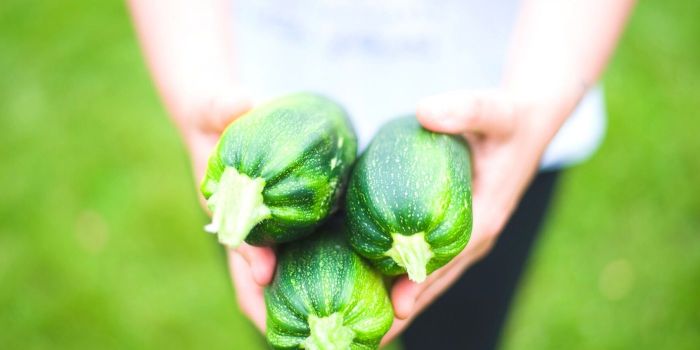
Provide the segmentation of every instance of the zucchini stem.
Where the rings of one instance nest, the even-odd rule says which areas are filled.
[[[253,179],[238,172],[234,167],[226,167],[220,179],[212,196],[208,199],[207,204],[213,213],[212,222],[205,226],[205,231],[218,234],[219,242],[234,249],[241,244],[255,225],[272,215],[269,209],[264,203],[262,193],[266,182],[260,178]]]
[[[309,350],[344,350],[349,349],[356,334],[350,328],[343,325],[343,316],[339,313],[334,313],[326,317],[318,317],[314,315],[309,315],[308,322],[310,330],[310,335],[305,340],[302,345],[303,348]]]
[[[407,271],[409,279],[417,283],[423,282],[427,276],[427,264],[433,256],[430,246],[425,239],[425,235],[422,231],[411,235],[405,235],[398,233],[393,233],[392,236],[393,241],[392,246],[385,254],[393,259],[396,263]]]

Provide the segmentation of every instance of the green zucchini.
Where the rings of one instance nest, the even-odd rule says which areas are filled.
[[[204,227],[207,231],[218,234],[219,241],[227,246],[236,247],[244,240],[251,245],[269,245],[294,240],[311,233],[335,208],[352,165],[356,158],[357,146],[356,137],[346,113],[338,104],[324,97],[307,93],[300,93],[280,98],[253,109],[229,125],[222,135],[214,152],[210,158],[201,189],[213,214],[212,223]]]
[[[393,323],[393,310],[381,276],[347,244],[344,223],[338,218],[330,221],[320,229],[320,233],[305,239],[282,245],[278,254],[278,262],[276,274],[272,283],[265,291],[267,314],[267,339],[274,349],[308,349],[315,350],[376,349],[381,339]]]
[[[472,222],[470,155],[466,144],[461,137],[434,133],[422,128],[415,117],[405,117],[391,121],[382,127],[358,161],[351,176],[346,202],[351,244],[357,252],[367,258],[384,274],[395,275],[407,273],[410,279],[421,283],[427,275],[447,263],[462,251],[470,238]]]

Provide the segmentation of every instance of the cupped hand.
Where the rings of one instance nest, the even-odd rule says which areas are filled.
[[[425,128],[438,132],[461,135],[466,138],[470,146],[472,157],[473,228],[471,238],[465,250],[447,265],[434,272],[422,283],[416,284],[404,276],[397,279],[391,290],[391,297],[396,318],[390,332],[383,338],[383,344],[391,341],[424,309],[453,283],[471,265],[489,252],[538,168],[540,157],[563,121],[562,114],[570,112],[557,107],[556,103],[543,99],[522,98],[504,91],[456,91],[426,98],[419,103],[417,110],[418,119]]]
[[[252,104],[251,100],[236,87],[227,85],[219,86],[213,84],[211,89],[189,94],[188,99],[180,99],[177,104],[173,103],[168,104],[190,152],[197,188],[205,173],[209,157],[213,151],[220,136],[226,127],[233,121],[251,108]],[[230,274],[233,282],[239,307],[243,312],[261,331],[265,331],[265,309],[263,293],[264,287],[271,282],[274,272],[276,262],[275,255],[272,249],[267,247],[256,247],[243,243],[236,249],[227,249]],[[204,199],[201,195],[202,205],[206,208]]]
[[[466,268],[485,255],[491,248],[537,169],[541,155],[563,120],[560,115],[571,112],[552,107],[558,105],[544,99],[526,99],[499,91],[457,91],[426,98],[418,104],[417,116],[424,127],[434,131],[462,135],[468,140],[472,154],[474,223],[470,242],[463,252],[446,266],[434,272],[420,285],[400,276],[393,286],[391,296],[396,318],[390,332],[383,338],[383,345],[396,337],[416,316],[455,281]],[[234,88],[224,88],[213,94],[203,94],[206,98],[196,98],[175,108],[170,104],[171,110],[189,148],[197,181],[202,180],[208,159],[219,137],[228,124],[251,108],[251,100]],[[229,265],[239,307],[261,331],[265,330],[265,310],[263,290],[272,280],[276,262],[274,250],[242,244],[238,249],[228,251]]]

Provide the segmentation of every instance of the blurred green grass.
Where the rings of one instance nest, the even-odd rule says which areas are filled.
[[[0,6],[0,349],[164,348],[206,348],[263,349],[262,340],[237,310],[218,246],[201,231],[206,219],[199,208],[185,150],[160,104],[145,69],[123,3],[69,0],[61,2],[4,0]],[[532,260],[503,343],[505,349],[694,349],[700,342],[700,194],[698,188],[700,131],[700,21],[700,2],[687,1],[641,2],[605,79],[610,117],[608,138],[599,153],[588,163],[567,172],[552,217]]]
[[[563,182],[556,208],[534,256],[505,338],[505,349],[697,349],[700,344],[700,176],[700,23],[696,17],[700,12],[700,1],[640,1],[605,78],[609,118],[608,136],[602,148],[587,164],[569,171]]]

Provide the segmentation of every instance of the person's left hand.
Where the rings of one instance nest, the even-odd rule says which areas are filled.
[[[193,165],[194,177],[198,185],[204,176],[209,158],[226,127],[250,109],[253,104],[252,99],[237,86],[228,81],[205,84],[199,89],[194,89],[183,96],[168,101],[170,112],[183,137],[190,154]],[[264,335],[266,311],[263,293],[264,289],[272,280],[276,263],[276,259],[273,249],[269,247],[256,247],[244,243],[235,249],[227,248],[230,275],[233,282],[239,308]],[[205,210],[207,206],[203,196],[199,196]]]
[[[382,341],[383,345],[392,340],[424,309],[445,291],[471,265],[489,252],[536,171],[542,154],[570,110],[562,107],[552,99],[535,99],[512,95],[503,91],[457,91],[426,98],[420,102],[417,109],[418,119],[425,128],[438,132],[463,135],[468,141],[472,155],[473,184],[473,228],[471,238],[465,250],[447,265],[434,272],[422,283],[416,284],[404,276],[398,278],[392,288],[391,297],[396,318],[392,327]]]

